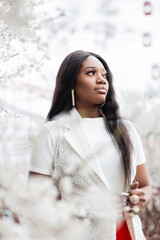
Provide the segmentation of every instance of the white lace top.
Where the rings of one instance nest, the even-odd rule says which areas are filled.
[[[122,185],[122,169],[119,156],[112,140],[105,127],[103,118],[95,119],[82,119],[77,111],[74,107],[70,112],[62,114],[57,118],[50,122],[44,124],[34,142],[33,147],[30,165],[30,171],[48,175],[50,175],[57,170],[62,172],[63,174],[68,174],[73,185],[73,194],[69,195],[63,188],[61,194],[63,198],[75,202],[81,200],[87,192],[87,186],[94,184],[98,193],[102,189],[112,188],[116,191],[118,190],[118,186]],[[131,182],[134,178],[136,173],[136,166],[145,162],[145,158],[141,141],[133,125],[130,121],[124,120],[125,125],[128,129],[133,144],[134,150],[131,158],[132,160],[132,177]],[[87,239],[92,240],[115,240],[115,229],[116,223],[112,224],[112,222],[106,219],[105,222],[107,225],[105,234],[101,235],[101,227],[95,227],[94,225]],[[144,240],[144,236],[142,230],[141,223],[137,215],[132,220],[132,221],[135,232],[136,240]],[[80,167],[82,163],[83,168],[74,171],[76,162]],[[88,166],[90,168],[85,173],[84,166]],[[54,180],[58,181],[58,175],[54,174]],[[97,220],[96,210],[94,214]],[[85,174],[90,170],[88,175]],[[113,224],[113,230],[111,227]]]

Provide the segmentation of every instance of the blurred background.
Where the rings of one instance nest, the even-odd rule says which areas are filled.
[[[35,136],[44,122],[50,108],[55,85],[56,74],[61,63],[68,53],[78,50],[92,51],[101,55],[107,62],[113,74],[116,93],[120,107],[121,115],[132,121],[141,137],[147,161],[147,166],[153,188],[153,198],[147,209],[143,211],[141,216],[145,235],[147,240],[160,239],[160,149],[160,67],[160,0],[154,0],[150,1],[138,0],[35,0],[0,0],[0,7],[0,170],[5,169],[13,179],[17,178],[20,183],[25,185],[27,180],[32,143]],[[1,170],[0,180],[5,181],[4,174]]]
[[[113,74],[114,80],[114,84],[122,116],[131,120],[140,134],[143,144],[147,160],[147,165],[151,180],[152,185],[160,186],[160,166],[159,162],[160,156],[160,98],[159,94],[160,88],[160,30],[159,26],[160,22],[160,0],[155,0],[151,1],[133,0],[34,0],[17,0],[13,1],[9,0],[0,0],[0,7],[0,108],[0,163],[13,176],[18,176],[22,181],[26,180],[29,164],[31,148],[33,138],[45,120],[50,107],[55,84],[55,80],[58,69],[64,57],[72,51],[80,49],[97,53],[105,58]]]

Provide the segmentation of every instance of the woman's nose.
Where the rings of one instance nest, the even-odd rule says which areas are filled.
[[[105,79],[102,75],[98,75],[97,79],[97,83],[106,84],[107,81],[106,78]]]

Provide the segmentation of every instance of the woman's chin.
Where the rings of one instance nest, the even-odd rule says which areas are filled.
[[[98,100],[98,105],[102,105],[103,104],[104,105],[106,101],[105,97],[103,100],[102,98],[99,102]]]
[[[103,107],[105,104],[105,100],[103,103],[102,101],[99,105],[99,107]]]

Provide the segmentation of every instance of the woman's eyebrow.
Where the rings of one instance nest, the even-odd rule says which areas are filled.
[[[89,68],[95,69],[97,68],[93,66],[90,66],[86,67],[86,68],[82,70],[82,72]],[[105,68],[103,68],[100,70],[106,71]]]
[[[95,69],[97,67],[91,66],[89,66],[84,69],[82,70],[84,71],[89,68]]]

